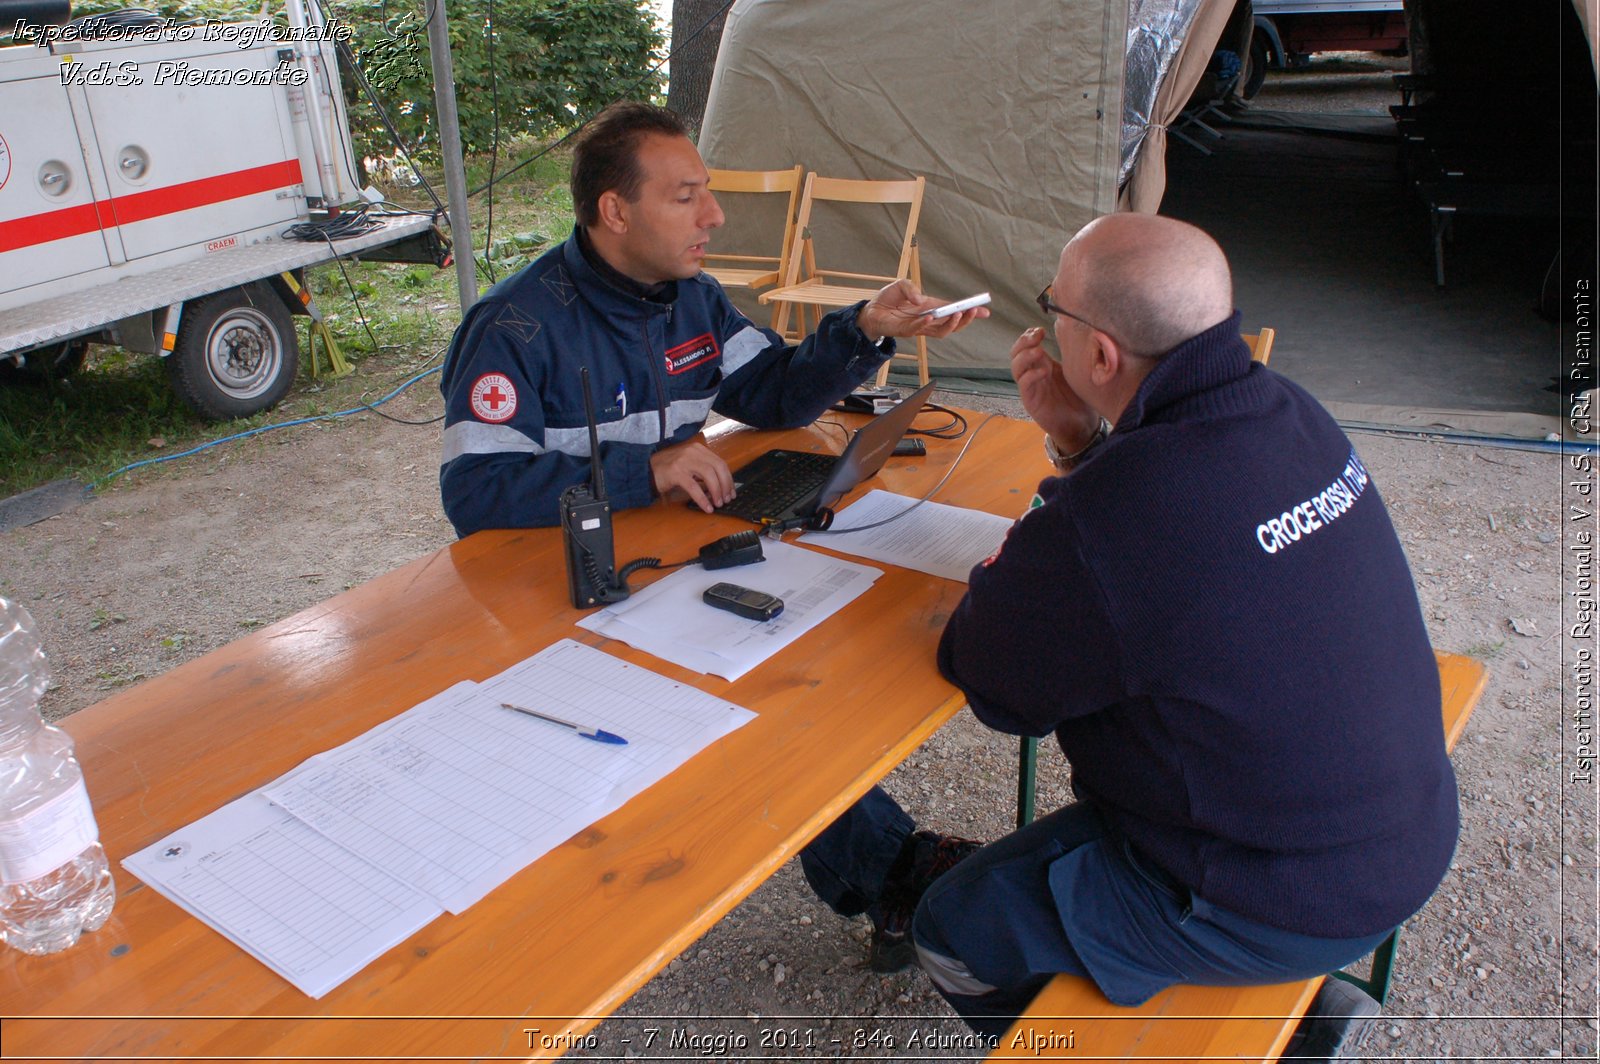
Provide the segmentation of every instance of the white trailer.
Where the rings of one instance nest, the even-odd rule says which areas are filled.
[[[296,224],[329,220],[365,204],[355,170],[333,44],[344,30],[298,0],[287,0],[288,27],[267,22],[180,24],[173,21],[48,23],[18,20],[15,45],[0,49],[0,364],[64,369],[80,361],[88,342],[107,342],[166,357],[171,381],[182,398],[210,418],[241,416],[273,406],[288,391],[298,367],[299,345],[290,315],[307,313],[303,270],[341,256],[445,264],[449,246],[428,214],[375,216],[376,228],[346,239],[295,239]]]
[[[1404,0],[1251,0],[1253,27],[1245,74],[1241,80],[1243,96],[1251,99],[1260,87],[1268,69],[1280,70],[1304,64],[1311,54],[1326,51],[1356,50],[1403,54],[1408,44],[1408,33]]]

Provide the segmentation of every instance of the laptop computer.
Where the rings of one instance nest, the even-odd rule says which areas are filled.
[[[732,473],[737,496],[715,512],[745,519],[758,524],[792,522],[810,518],[819,508],[830,507],[862,481],[877,473],[931,395],[934,385],[930,382],[856,431],[842,454],[838,456],[782,449],[772,449]]]

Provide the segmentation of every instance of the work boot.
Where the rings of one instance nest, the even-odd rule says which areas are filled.
[[[983,846],[981,842],[919,830],[907,839],[886,879],[880,904],[881,914],[874,914],[868,965],[873,971],[886,974],[903,970],[916,962],[916,954],[911,932],[912,918],[923,894],[939,877]]]
[[[1381,1007],[1375,999],[1345,980],[1329,976],[1322,985],[1285,1048],[1282,1060],[1317,1062],[1345,1059],[1356,1056],[1358,1047]]]

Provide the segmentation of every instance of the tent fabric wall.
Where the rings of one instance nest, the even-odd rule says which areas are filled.
[[[1050,278],[1062,241],[1092,218],[1115,209],[1157,211],[1165,189],[1166,130],[1194,91],[1235,7],[1234,0],[1203,0],[1151,108],[1151,124],[1120,196],[1117,187],[1129,14],[1153,0],[1003,0],[979,9],[949,0],[863,6],[843,0],[737,0],[728,17],[701,138],[702,153],[713,167],[769,169],[801,165],[828,176],[886,179],[920,173],[929,179],[920,237],[925,288],[950,299],[986,289],[994,294],[993,318],[930,347],[930,362],[940,374],[1005,375],[1010,345],[1021,330],[1038,322],[1030,296]],[[892,246],[898,238],[880,218],[860,226],[843,258]],[[1594,56],[1597,0],[1571,0]],[[1437,7],[1442,18],[1458,11],[1457,0],[1406,0],[1409,15]],[[732,211],[729,226],[714,239],[720,247],[750,246]],[[1501,0],[1487,0],[1490,10],[1505,11]],[[1493,17],[1480,30],[1493,40]]]
[[[1020,331],[1039,322],[1031,297],[1051,278],[1063,239],[1095,217],[1116,209],[1127,0],[1005,0],[979,8],[949,0],[863,6],[848,0],[737,0],[727,20],[700,141],[703,157],[714,168],[769,169],[800,165],[828,177],[891,179],[919,173],[929,181],[919,234],[924,287],[933,294],[952,299],[983,290],[994,293],[993,317],[930,347],[930,363],[941,373],[1005,374],[1011,345]],[[881,253],[897,239],[877,220],[848,235],[864,259]],[[732,210],[727,228],[713,239],[719,247],[749,246]],[[825,266],[850,260],[855,249],[824,257]]]
[[[1149,126],[1119,201],[1119,209],[1157,213],[1165,190],[1166,174],[1167,126],[1175,120],[1199,84],[1233,11],[1233,0],[1209,0],[1200,6],[1184,37],[1179,51],[1158,91]]]

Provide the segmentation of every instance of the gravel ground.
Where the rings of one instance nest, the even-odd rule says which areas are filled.
[[[1434,645],[1488,661],[1490,684],[1454,756],[1462,798],[1462,835],[1453,867],[1430,904],[1406,925],[1386,1014],[1368,1033],[1361,1051],[1372,1060],[1596,1058],[1596,815],[1594,790],[1566,784],[1572,738],[1562,691],[1566,658],[1562,572],[1565,469],[1556,455],[1365,434],[1355,440],[1387,502],[1410,558]],[[451,541],[436,498],[437,432],[368,418],[259,437],[116,481],[79,509],[4,534],[0,593],[26,603],[39,620],[57,677],[45,710],[56,719]],[[574,1057],[869,1057],[973,1059],[982,1056],[919,971],[880,977],[864,968],[866,922],[839,920],[814,900],[791,862],[650,981]],[[886,785],[924,825],[947,832],[991,840],[1009,829],[1014,801],[1015,743],[962,715],[890,776]],[[1255,108],[1380,112],[1393,99],[1388,60],[1340,58],[1359,73],[1317,93],[1302,88],[1320,69],[1270,77]],[[1047,811],[1067,801],[1068,766],[1047,744],[1041,759],[1039,806]],[[438,400],[428,385],[397,400],[391,412],[412,418],[436,413]],[[1019,412],[1015,402],[946,395],[946,402]]]
[[[1260,91],[1249,103],[1252,110],[1388,115],[1388,107],[1401,101],[1392,80],[1393,74],[1410,71],[1410,59],[1362,52],[1329,52],[1313,56],[1302,70],[1270,71]]]

